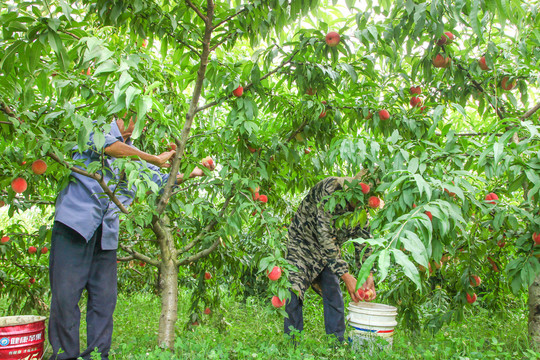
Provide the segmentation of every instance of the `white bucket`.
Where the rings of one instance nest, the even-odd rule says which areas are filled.
[[[348,337],[354,351],[363,351],[368,350],[370,355],[374,349],[379,350],[388,349],[392,347],[394,329],[397,325],[396,317],[397,315],[397,308],[392,306],[377,303],[363,302],[355,303],[351,302],[348,307],[349,311],[347,318],[350,332]]]

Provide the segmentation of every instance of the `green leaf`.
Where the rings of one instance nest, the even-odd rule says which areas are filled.
[[[357,286],[356,290],[358,290],[362,284],[364,284],[369,274],[370,273],[374,263],[377,258],[377,254],[374,253],[368,257],[362,265],[357,277]]]
[[[400,241],[402,242],[405,249],[410,251],[415,261],[421,265],[427,268],[428,266],[428,256],[426,248],[424,244],[420,239],[417,234],[409,230],[404,230],[404,236],[400,237]]]
[[[388,273],[388,271],[390,267],[390,254],[388,249],[385,249],[380,252],[378,260],[378,264],[379,280],[381,282],[385,279]]]
[[[114,72],[118,69],[118,66],[111,60],[107,60],[99,65],[96,70],[94,74],[94,76],[99,76],[97,75],[104,74]]]
[[[129,86],[125,93],[126,95],[126,109],[129,109],[131,104],[133,100],[137,95],[141,94],[141,90],[138,89],[133,87],[134,86]]]
[[[403,269],[406,276],[410,279],[417,285],[417,289],[421,291],[420,276],[418,270],[414,265],[402,251],[395,249],[391,249],[393,255],[396,262],[401,265]]]

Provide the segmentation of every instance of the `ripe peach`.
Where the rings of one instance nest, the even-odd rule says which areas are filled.
[[[540,233],[535,233],[537,232],[533,233],[532,238],[535,243],[535,245],[540,245]]]
[[[360,184],[362,193],[365,194],[369,193],[370,189],[370,186],[362,182]]]
[[[486,63],[486,61],[485,56],[482,56],[478,61],[479,67],[485,71],[490,69]]]
[[[384,109],[379,111],[379,116],[380,120],[388,120],[390,116],[389,112],[386,110]]]
[[[509,83],[509,78],[510,77],[506,76],[502,78],[501,83],[501,88],[508,91],[514,89],[517,84],[516,79],[513,79],[512,82]]]
[[[481,279],[476,275],[472,275],[470,281],[470,285],[474,287],[476,287],[480,285],[481,283]]]
[[[340,40],[340,34],[334,31],[332,31],[328,33],[325,38],[326,44],[330,47],[335,47],[339,44]]]
[[[422,99],[418,97],[413,97],[410,99],[410,103],[411,107],[418,107],[422,105]]]
[[[39,159],[35,161],[34,161],[31,166],[32,171],[37,175],[40,175],[46,172],[47,166],[46,162],[43,160]]]
[[[492,204],[496,204],[495,200],[497,200],[499,199],[497,195],[493,192],[486,195],[485,200],[489,202],[488,203]]]
[[[378,208],[380,205],[381,201],[378,197],[374,196],[371,196],[368,200],[368,206],[371,208]]]
[[[277,281],[280,277],[282,273],[282,271],[280,267],[275,265],[271,272],[268,273],[268,278],[272,281]]]
[[[451,62],[451,58],[444,56],[440,54],[437,54],[435,58],[433,58],[432,62],[435,68],[445,68],[449,67]]]
[[[214,168],[214,162],[212,158],[208,156],[208,157],[203,158],[201,162],[203,166],[211,170],[215,169]]]
[[[235,97],[239,97],[242,96],[243,92],[243,88],[244,87],[240,86],[239,87],[234,90],[233,89],[233,94]]]
[[[12,189],[17,193],[23,193],[27,188],[27,184],[26,180],[20,177],[14,179],[11,184]]]
[[[473,295],[467,294],[467,302],[471,304],[472,304],[477,300],[477,296],[474,292]]]
[[[273,296],[271,301],[272,305],[276,308],[280,308],[281,307],[285,304],[285,300],[284,299],[282,300],[277,296]]]

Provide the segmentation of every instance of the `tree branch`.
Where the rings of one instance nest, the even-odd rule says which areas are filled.
[[[210,231],[212,230],[214,226],[218,223],[218,219],[222,219],[226,210],[229,205],[233,195],[231,194],[225,201],[219,214],[211,220],[203,230],[197,235],[195,239],[185,246],[177,251],[177,255],[182,254],[188,251],[194,247],[197,243],[201,241],[204,236]]]
[[[540,109],[540,102],[535,105],[529,110],[519,119],[522,120],[522,121],[530,117],[537,111]]]
[[[205,17],[205,30],[202,42],[202,51],[200,59],[200,63],[190,105],[182,131],[180,139],[175,138],[175,142],[177,146],[177,151],[171,166],[171,174],[177,174],[180,166],[180,160],[184,155],[187,143],[189,139],[189,135],[194,118],[197,112],[196,111],[201,94],[210,52],[210,46],[212,31],[212,21],[214,14],[214,6],[211,0],[207,0],[207,17]],[[172,194],[172,189],[176,182],[176,178],[172,175],[168,180],[166,185],[156,207],[156,211],[158,215],[164,211],[169,200]],[[194,7],[189,0],[186,0],[186,3]]]
[[[144,261],[144,262],[154,266],[159,267],[160,264],[159,261],[153,259],[136,251],[131,247],[123,244],[119,244],[119,245],[122,249],[123,250],[127,252],[135,259],[139,260]]]
[[[486,92],[482,86],[475,80],[473,78],[467,69],[466,69],[460,64],[452,58],[452,60],[460,70],[464,72],[471,82],[475,88],[479,91],[483,93],[487,93]],[[488,97],[488,102],[490,105],[496,112],[499,118],[502,119],[505,117],[504,115],[496,105],[492,104]],[[450,57],[450,55],[445,51],[446,55]]]
[[[77,40],[81,40],[79,39],[81,38],[76,35],[68,31],[61,29],[58,30],[58,31],[68,35],[76,39]]]
[[[105,182],[103,176],[95,173],[90,173],[82,169],[75,166],[72,166],[67,162],[59,158],[58,156],[51,152],[48,152],[47,155],[54,160],[72,171],[79,174],[93,179],[97,181],[105,193],[118,208],[125,214],[129,214],[129,212],[123,204],[119,200],[111,190]]]
[[[196,261],[206,256],[215,250],[218,246],[220,244],[221,238],[217,237],[219,238],[208,248],[203,250],[198,253],[188,257],[182,259],[178,262],[178,266],[180,266],[188,264]]]
[[[218,47],[232,37],[235,33],[236,32],[231,32],[221,40],[216,43],[215,45],[210,48],[211,53],[212,52]]]
[[[136,259],[132,256],[128,256],[124,257],[117,257],[117,261],[120,261],[125,262],[130,261]]]
[[[10,117],[12,117],[16,118],[20,121],[22,120],[18,119],[14,111],[9,108],[4,102],[0,102],[0,110]],[[7,122],[2,122],[4,123],[12,125],[11,123]]]
[[[207,23],[208,19],[190,0],[185,0],[186,4],[195,11],[198,16],[206,23]]]
[[[214,27],[213,25],[213,30],[214,30],[223,24],[231,20],[235,17],[248,10],[244,7],[243,9],[232,15],[231,15],[215,25]]]
[[[290,58],[285,60],[278,66],[273,70],[269,72],[260,78],[261,81],[267,78],[272,75],[278,71],[286,65],[291,62],[294,57],[299,51],[301,49],[297,49],[291,54]],[[196,109],[196,112],[199,112],[214,106],[221,102],[230,98],[234,95],[233,94],[229,94],[229,95],[214,101]],[[247,90],[253,86],[253,83],[250,83],[244,87],[244,90]]]

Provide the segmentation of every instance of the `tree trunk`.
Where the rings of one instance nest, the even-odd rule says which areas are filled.
[[[532,285],[529,288],[529,295],[528,299],[529,311],[529,316],[528,329],[531,345],[531,347],[537,351],[540,351],[540,275],[536,277],[536,278]]]
[[[163,219],[157,221],[154,225],[154,230],[159,240],[161,252],[160,277],[161,313],[159,321],[158,340],[159,347],[167,348],[172,351],[174,349],[175,333],[175,326],[177,319],[178,289],[178,278],[179,270],[176,258],[176,253],[172,234],[168,223],[168,219],[165,215]]]
[[[160,346],[168,349],[173,350],[175,338],[175,326],[177,319],[178,282],[178,268],[174,262],[168,261],[167,262],[163,261],[161,265],[161,313],[159,323],[158,342]]]

